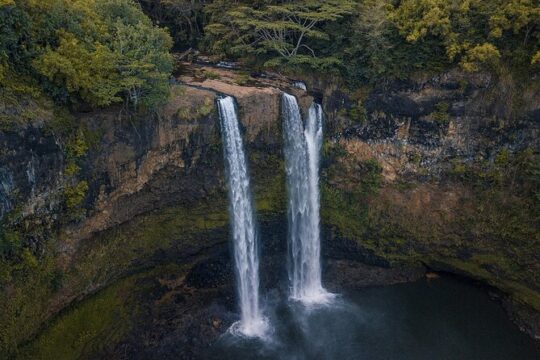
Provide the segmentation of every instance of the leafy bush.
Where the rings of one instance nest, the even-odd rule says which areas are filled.
[[[16,0],[8,2],[4,1],[0,8],[0,88],[10,87],[5,74],[10,71],[17,75],[29,75],[40,82],[42,88],[58,101],[73,101],[82,100],[96,106],[103,106],[124,101],[136,106],[153,107],[168,97],[168,77],[172,70],[172,61],[168,52],[173,43],[165,31],[154,26],[133,0],[90,0],[86,1],[68,0]]]
[[[324,30],[322,25],[337,21],[352,11],[354,3],[350,0],[311,0],[309,1],[292,1],[288,2],[270,1],[264,3],[244,1],[236,5],[226,4],[222,1],[216,1],[208,8],[212,19],[205,29],[207,40],[211,45],[210,50],[226,55],[239,56],[249,56],[256,61],[261,60],[268,67],[289,66],[293,68],[330,68],[340,62],[337,58],[330,56],[321,56],[312,44],[318,42],[327,44],[331,38]]]
[[[64,190],[64,194],[66,206],[70,211],[76,208],[81,205],[84,200],[86,196],[86,193],[88,189],[88,183],[85,181],[81,181],[74,186],[69,187]]]

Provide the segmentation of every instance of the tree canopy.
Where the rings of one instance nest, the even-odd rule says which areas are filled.
[[[221,56],[246,59],[272,67],[290,65],[308,68],[338,68],[346,78],[361,82],[373,82],[383,78],[405,77],[417,70],[438,70],[459,65],[464,71],[494,70],[501,64],[536,72],[540,66],[540,7],[535,0],[336,0],[329,1],[309,0],[284,1],[272,0],[264,1],[244,0],[234,1],[215,0],[205,4],[206,24],[203,44],[207,50]]]
[[[135,106],[141,105],[151,107],[164,100],[168,92],[167,79],[172,70],[172,62],[169,52],[172,42],[167,32],[155,26],[133,0],[1,0],[0,25],[2,32],[0,36],[0,85],[5,88],[10,86],[14,78],[27,77],[60,102],[81,100],[96,106],[103,106],[118,102],[125,101]]]
[[[98,107],[122,101],[137,106],[152,107],[164,100],[168,91],[167,78],[172,69],[169,51],[172,46],[177,50],[194,48],[218,58],[243,61],[246,65],[292,71],[322,71],[340,75],[353,86],[398,78],[405,78],[418,71],[441,71],[455,66],[470,72],[485,70],[497,72],[503,69],[527,74],[540,72],[540,6],[536,0],[230,0],[0,0],[0,90],[8,88],[29,92],[44,91],[60,102],[84,101]]]
[[[263,56],[267,60],[266,65],[276,65],[284,63],[298,63],[316,67],[321,65],[335,63],[338,58],[320,57],[314,47],[311,46],[310,41],[320,41],[325,42],[330,40],[330,36],[321,28],[321,24],[337,21],[353,10],[353,2],[349,0],[307,0],[254,6],[242,5],[232,7],[226,14],[207,26],[206,30],[209,37],[214,40],[214,48],[228,49],[231,54]]]
[[[527,49],[528,45],[538,46],[540,39],[540,6],[533,0],[493,0],[489,1],[481,0],[456,0],[452,1],[440,0],[404,0],[390,12],[390,19],[394,22],[400,33],[408,42],[415,43],[429,37],[437,39],[444,47],[450,61],[457,59],[465,70],[473,71],[478,70],[482,64],[497,62],[502,56],[501,52],[507,50],[509,44],[500,40],[510,40],[522,50],[529,50],[528,62],[533,62],[532,49]]]

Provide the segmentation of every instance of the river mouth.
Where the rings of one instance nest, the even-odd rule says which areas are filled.
[[[273,327],[273,332],[266,340],[241,338],[227,333],[221,336],[202,357],[211,359],[411,359],[539,359],[540,351],[534,341],[521,332],[508,318],[503,309],[482,290],[470,284],[451,277],[443,277],[433,280],[421,280],[411,283],[360,289],[336,297],[332,304],[307,308],[301,304],[276,298],[276,294],[270,295],[266,310]]]

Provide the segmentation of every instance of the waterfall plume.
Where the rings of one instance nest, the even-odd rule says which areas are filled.
[[[282,114],[284,127],[285,155],[288,195],[288,215],[289,229],[288,233],[290,294],[291,298],[307,303],[325,303],[333,296],[323,288],[321,281],[320,248],[320,200],[318,183],[319,179],[319,155],[322,143],[322,110],[320,105],[313,103],[310,108],[305,128],[296,98],[285,92],[282,96]]]
[[[259,296],[259,259],[255,219],[246,159],[236,111],[235,102],[232,97],[228,96],[218,100],[218,105],[221,129],[224,147],[224,154],[229,191],[230,209],[232,228],[234,255],[240,311],[241,317],[240,321],[233,325],[232,331],[251,337],[263,337],[267,329],[266,321],[261,312]]]

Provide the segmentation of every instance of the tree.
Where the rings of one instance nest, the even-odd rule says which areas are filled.
[[[58,101],[75,101],[82,100],[96,106],[104,106],[123,101],[135,106],[153,107],[168,97],[168,77],[172,70],[172,61],[169,50],[173,44],[168,33],[152,24],[133,0],[15,0],[9,5],[0,8],[0,84],[5,86],[4,75],[7,71],[16,72],[16,76],[24,75],[39,80],[43,88]]]
[[[523,48],[525,48],[529,57],[525,63],[535,64],[538,60],[536,60],[540,53],[540,7],[536,0],[509,0],[504,5],[497,7],[496,11],[490,16],[489,23],[491,30],[490,35],[493,39],[504,39],[505,34],[517,37],[516,42]]]
[[[391,24],[388,18],[389,3],[387,1],[367,0],[362,2],[358,5],[354,21],[351,25],[351,34],[352,40],[350,45],[345,51],[345,57],[349,72],[356,77],[363,79],[376,79],[383,75],[388,75],[392,72],[392,54],[396,44],[392,40],[392,31]]]
[[[352,11],[353,7],[352,1],[346,0],[305,0],[258,6],[250,6],[244,5],[236,6],[228,11],[222,21],[212,23],[206,27],[207,34],[216,41],[218,47],[222,47],[224,43],[232,42],[233,46],[229,50],[234,54],[246,54],[264,56],[271,58],[265,63],[269,65],[276,65],[282,63],[302,64],[315,66],[334,61],[330,59],[318,58],[315,49],[311,46],[310,41],[329,41],[329,36],[319,28],[320,24],[336,21]]]
[[[489,43],[483,43],[485,44],[477,45],[469,49],[468,49],[462,60],[460,64],[462,68],[466,71],[472,72],[477,71],[481,68],[479,64],[494,64],[498,62],[501,56],[500,52],[493,44]]]
[[[204,7],[211,1],[199,0],[140,0],[142,7],[155,23],[168,28],[175,42],[175,47],[181,49],[196,46],[203,35],[204,20]]]
[[[56,49],[48,48],[45,53],[34,61],[36,71],[58,85],[65,87],[68,92],[79,94],[83,100],[98,106],[109,105],[122,99],[118,95],[122,89],[119,76],[115,68],[117,57],[109,48],[100,44],[90,45],[85,44],[79,40],[72,33],[61,32],[60,39],[60,44]]]
[[[171,48],[172,43],[170,37],[165,33],[160,31],[149,32],[146,25],[139,23],[132,25],[128,25],[118,22],[116,25],[115,38],[111,45],[112,50],[119,56],[116,65],[120,75],[122,87],[125,91],[128,100],[136,106],[141,105],[151,107],[158,104],[168,97],[168,77],[172,70],[171,58],[168,52],[162,50]]]
[[[534,32],[538,33],[540,30],[537,26],[540,26],[540,6],[533,0],[509,0],[504,5],[497,7],[497,9],[490,17],[491,36],[495,38],[501,38],[504,32],[510,30],[517,34],[523,31],[523,42],[527,44]]]
[[[484,67],[493,67],[506,53],[508,62],[530,64],[540,41],[540,7],[534,4],[534,0],[457,0],[453,1],[439,0],[403,0],[395,7],[390,16],[402,36],[410,43],[416,43],[435,38],[445,46],[447,58],[451,61],[458,60],[462,68],[468,71],[476,71]],[[531,44],[531,38],[537,39],[536,45]]]
[[[539,51],[535,53],[532,58],[531,63],[532,65],[540,63],[540,51]]]

